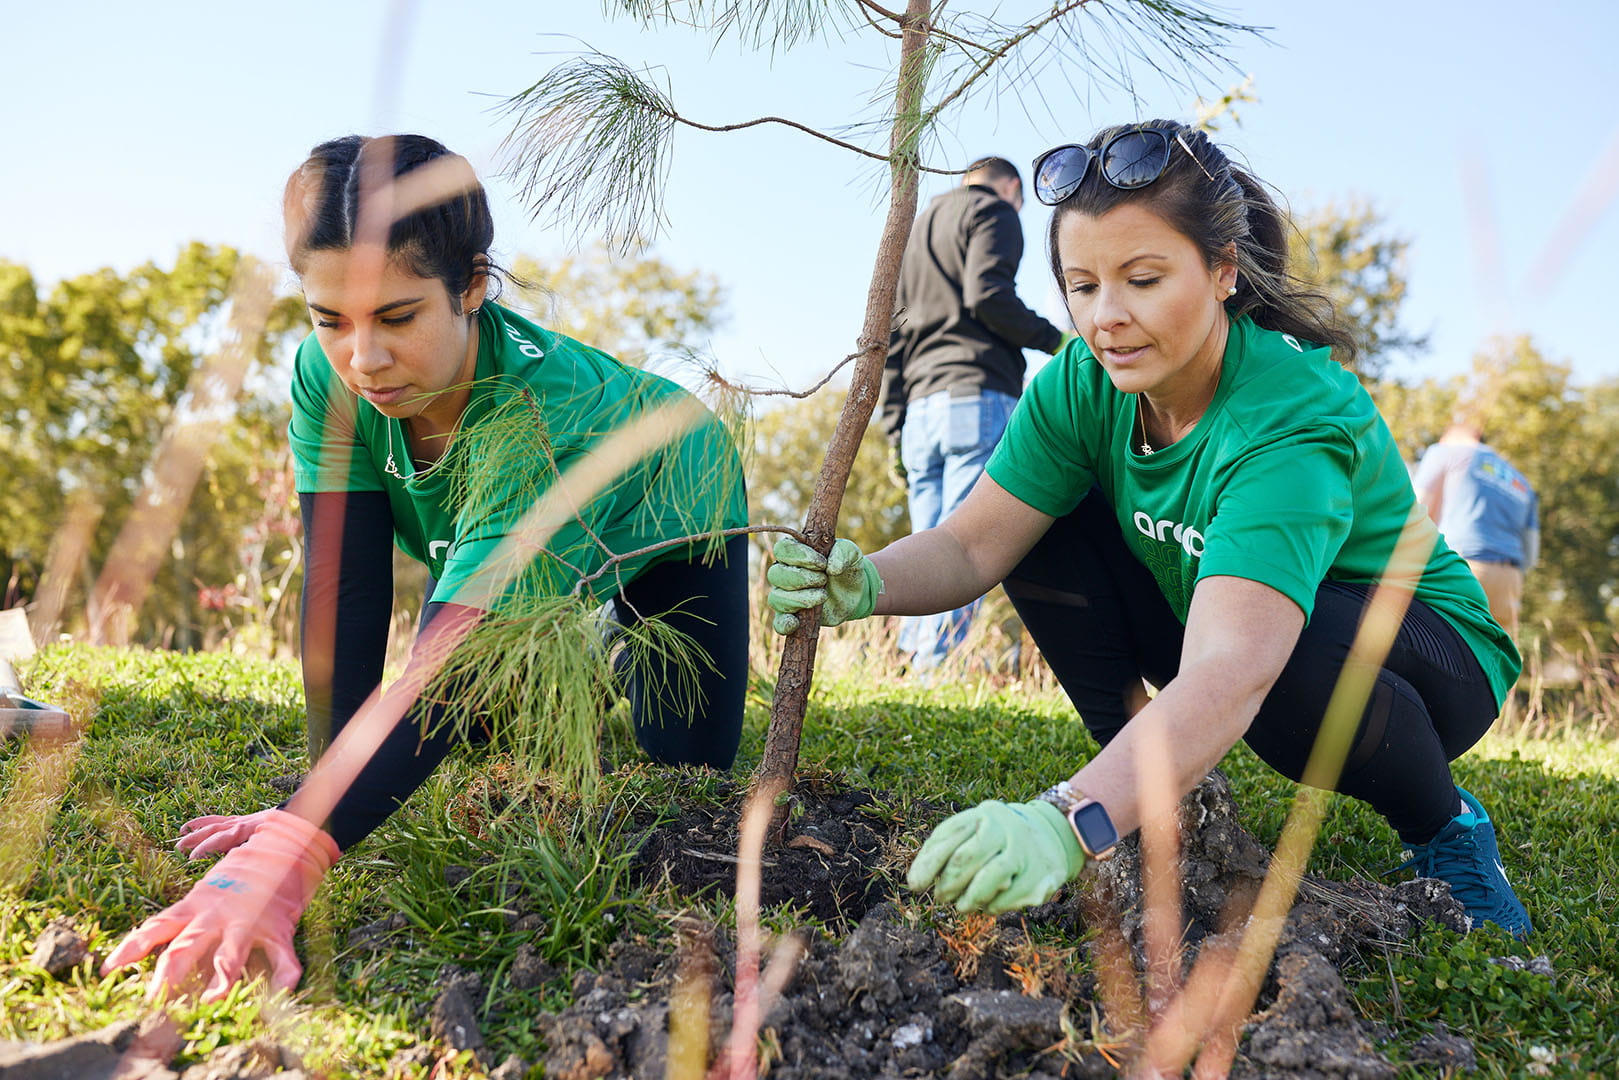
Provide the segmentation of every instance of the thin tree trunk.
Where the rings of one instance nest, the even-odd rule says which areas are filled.
[[[875,405],[891,333],[900,263],[916,214],[918,177],[917,160],[918,124],[923,86],[924,50],[931,29],[929,0],[908,0],[903,30],[891,143],[891,187],[890,204],[868,290],[867,304],[851,386],[801,530],[816,549],[826,554],[832,545],[844,491],[858,449]],[[790,791],[795,778],[804,714],[813,674],[819,627],[819,609],[805,612],[798,629],[786,640],[756,787]]]

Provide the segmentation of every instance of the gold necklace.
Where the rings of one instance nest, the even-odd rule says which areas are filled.
[[[1142,456],[1150,456],[1155,450],[1149,440],[1145,421],[1141,395],[1137,394],[1137,419],[1142,441],[1139,448]]]

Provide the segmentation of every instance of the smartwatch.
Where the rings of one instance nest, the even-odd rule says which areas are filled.
[[[1067,781],[1062,781],[1038,797],[1056,806],[1067,820],[1082,850],[1088,859],[1096,861],[1107,859],[1113,854],[1120,837],[1106,809],[1100,802],[1076,793]]]

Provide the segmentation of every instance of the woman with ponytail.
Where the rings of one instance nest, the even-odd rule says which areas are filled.
[[[143,922],[105,961],[104,973],[160,950],[148,994],[200,988],[206,1001],[228,994],[256,952],[267,958],[271,987],[289,989],[301,978],[293,931],[331,865],[393,814],[461,741],[500,737],[531,747],[558,786],[595,777],[602,702],[613,693],[627,697],[638,743],[654,763],[729,769],[737,752],[747,678],[748,609],[745,537],[725,534],[746,522],[741,461],[728,431],[679,386],[533,323],[496,302],[502,271],[490,258],[494,225],[485,193],[468,161],[426,136],[343,137],[317,145],[286,184],[283,204],[289,262],[300,281],[312,327],[294,362],[290,435],[306,543],[301,645],[313,770],[284,805],[240,815],[208,815],[185,823],[176,847],[194,857],[224,854],[184,898]],[[394,597],[394,547],[427,566],[431,581],[414,647],[399,678],[380,693]],[[627,452],[615,435],[651,431],[656,423],[665,436]]]
[[[1000,583],[1102,750],[1073,774],[1027,803],[985,802],[940,823],[912,863],[909,882],[965,909],[1001,912],[1042,902],[1142,822],[1141,760],[1172,780],[1176,797],[1190,790],[1241,739],[1280,774],[1301,781],[1363,616],[1379,584],[1392,583],[1404,614],[1340,762],[1309,779],[1369,803],[1391,823],[1419,874],[1448,881],[1474,927],[1490,921],[1521,937],[1531,923],[1502,871],[1493,822],[1475,797],[1454,785],[1449,765],[1488,730],[1522,663],[1465,563],[1447,547],[1417,501],[1390,431],[1350,369],[1355,343],[1333,323],[1330,307],[1288,274],[1286,220],[1261,185],[1199,131],[1171,121],[1107,128],[1086,143],[1057,146],[1035,160],[1036,195],[1052,208],[1048,255],[1078,336],[1032,379],[984,476],[962,506],[936,528],[900,540],[868,558],[840,539],[827,559],[792,541],[778,543],[769,600],[782,633],[818,603],[824,625],[873,614],[917,615],[953,609]]]

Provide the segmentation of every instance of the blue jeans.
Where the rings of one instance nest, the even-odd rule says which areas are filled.
[[[913,533],[935,527],[961,503],[976,482],[1007,425],[1017,399],[999,391],[985,390],[966,396],[952,397],[948,390],[908,403],[901,435],[901,460],[907,474],[909,509]],[[935,668],[964,637],[979,601],[953,611],[904,619],[899,638],[900,649],[912,654],[912,667],[921,671]]]

